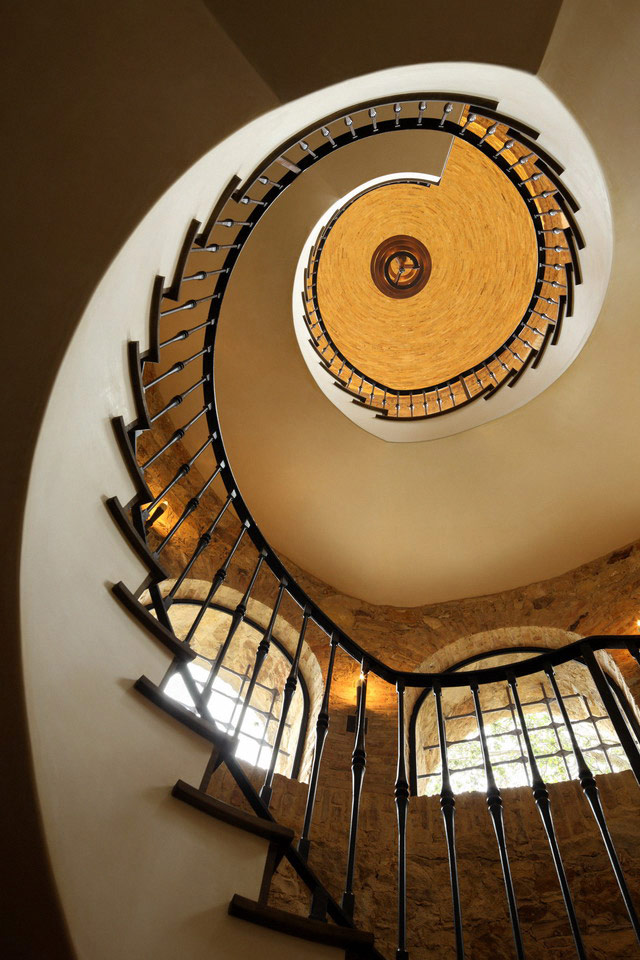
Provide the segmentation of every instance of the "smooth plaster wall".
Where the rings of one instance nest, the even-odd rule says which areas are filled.
[[[324,0],[320,5],[300,3],[295,0],[272,0],[267,9],[253,0],[236,0],[230,6],[215,0],[204,1],[272,88],[285,101],[325,86],[376,71],[411,63],[434,62],[455,58],[461,61],[499,63],[531,72],[538,70],[562,0],[547,0],[542,4],[514,3],[510,0],[450,0],[445,5],[437,0],[426,0],[405,8],[392,6],[385,0]]]
[[[34,448],[48,396],[72,334],[101,276],[126,238],[157,198],[184,170],[234,129],[278,102],[199,0],[137,0],[128,3],[103,0],[34,0],[28,4],[10,3],[3,7],[2,83],[4,148],[2,153],[5,243],[2,256],[5,360],[0,386],[5,420],[2,436],[4,469],[0,472],[3,540],[0,564],[3,640],[3,694],[0,700],[0,725],[7,734],[2,757],[2,816],[3,920],[0,937],[10,956],[68,957],[69,945],[52,887],[34,792],[24,699],[20,643],[18,581],[24,506]],[[81,488],[86,453],[62,468],[58,459],[54,471],[77,489]],[[77,532],[60,537],[56,562],[76,549]],[[145,262],[145,276],[161,264],[161,243]],[[175,251],[175,237],[166,235],[172,252],[164,265],[169,271]],[[38,588],[29,596],[32,604],[44,602]],[[54,516],[57,506],[47,490],[46,502]],[[40,543],[48,538],[48,520],[40,529]],[[127,317],[127,302],[118,303],[121,318]],[[60,427],[61,433],[72,432],[68,422]],[[107,312],[102,321],[109,325],[113,317]]]

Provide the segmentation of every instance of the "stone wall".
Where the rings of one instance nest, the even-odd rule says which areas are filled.
[[[577,781],[549,785],[556,830],[589,960],[628,960],[638,949],[593,816]],[[397,838],[393,786],[396,747],[388,748],[385,725],[371,718],[368,731],[368,760],[361,810],[356,869],[356,923],[375,932],[377,946],[387,958],[395,954]],[[529,788],[503,789],[506,835],[527,956],[573,960],[576,953],[543,827]],[[497,845],[483,793],[462,793],[456,800],[457,849],[467,955],[474,960],[506,960],[514,955]],[[409,949],[412,960],[437,960],[455,955],[448,861],[438,797],[417,797],[410,800],[408,828],[408,915]],[[344,885],[351,791],[350,758],[354,735],[346,732],[346,715],[333,714],[313,824],[310,863],[339,901]],[[604,809],[633,897],[640,902],[640,854],[637,825],[638,787],[630,771],[598,777]],[[278,776],[271,809],[277,819],[299,831],[306,799],[306,786]],[[310,903],[308,893],[286,862],[273,880],[270,902],[281,909],[307,915]],[[220,770],[211,783],[210,792],[242,807],[243,801],[230,776]]]
[[[556,647],[588,634],[635,634],[640,607],[640,540],[554,579],[493,595],[407,609],[373,605],[342,594],[281,558],[309,595],[366,650],[397,668],[442,670],[467,656],[491,649],[521,645]],[[382,952],[390,956],[395,948],[396,833],[393,791],[397,759],[396,692],[391,686],[370,676],[368,692],[367,767],[362,805],[356,876],[356,922],[375,931]],[[559,837],[591,960],[614,960],[632,955],[634,943],[599,835],[577,782],[550,785]],[[504,790],[507,832],[527,951],[530,956],[574,957],[574,950],[548,848],[529,788]],[[341,650],[337,652],[331,702],[331,718],[313,824],[311,863],[337,899],[343,891],[351,793],[351,756],[354,734],[347,732],[347,717],[354,713],[359,666]],[[458,849],[468,955],[475,960],[513,956],[497,849],[483,794],[467,792],[457,799]],[[448,869],[438,797],[412,797],[409,820],[409,911],[411,960],[452,955],[453,940]],[[630,772],[598,777],[610,825],[635,898],[640,903],[640,852],[638,848],[637,787]],[[224,491],[215,482],[201,506],[161,555],[169,573],[175,577],[188,560],[198,537],[224,500]],[[202,595],[241,529],[231,509],[220,524],[217,536],[192,569]],[[274,815],[299,833],[306,803],[307,784],[276,776],[272,807]],[[220,596],[232,607],[246,587],[256,562],[256,552],[245,535]],[[285,864],[274,879],[271,902],[284,909],[306,913],[309,898]],[[329,656],[328,638],[312,624],[306,636],[308,662],[315,664],[311,684],[316,712]],[[175,488],[176,500],[150,533],[152,545],[165,535],[203,480],[192,473]],[[266,627],[278,587],[272,574],[263,566],[249,605],[249,615]],[[161,489],[189,455],[178,444],[148,472],[152,490]],[[301,625],[301,610],[288,598],[282,605],[275,632],[291,649]],[[640,668],[627,653],[616,653],[612,668],[640,703]],[[238,790],[222,768],[212,777],[211,794],[243,806]],[[141,436],[141,455],[148,458],[163,440]],[[303,774],[307,777],[313,742],[313,714]],[[263,775],[253,769],[250,774],[258,786]]]
[[[600,634],[638,634],[636,621],[640,615],[640,540],[558,577],[496,594],[410,608],[375,605],[345,595],[297,567],[288,557],[281,560],[311,598],[349,635],[368,651],[396,668],[413,670],[432,661],[436,670],[460,659],[456,651],[465,649],[465,639],[481,632],[527,627],[531,644],[543,645],[544,628],[555,628],[584,636]],[[217,480],[203,497],[201,506],[183,525],[161,555],[170,575],[178,575],[192,552],[198,537],[219,509],[226,495]],[[210,581],[241,528],[231,508],[224,516],[212,542],[194,566],[191,576]],[[172,490],[170,508],[150,531],[150,544],[157,544],[175,522],[186,503],[202,485],[207,466],[203,464],[201,476],[194,470]],[[147,478],[153,491],[162,489],[190,455],[179,441],[147,471]],[[256,562],[256,551],[245,536],[230,569],[226,583],[243,592]],[[265,569],[257,581],[253,596],[267,606],[274,602],[277,586],[273,576]],[[640,700],[640,674],[630,656],[624,654],[615,657],[636,698]],[[328,639],[313,625],[306,636],[323,669],[328,659]],[[168,422],[163,436],[155,429],[153,438],[143,433],[139,440],[141,460],[150,456],[174,429]],[[284,621],[299,626],[302,612],[288,597],[280,608]],[[459,644],[450,658],[442,652],[455,643]]]

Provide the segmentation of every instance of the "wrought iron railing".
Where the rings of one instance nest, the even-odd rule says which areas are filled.
[[[633,637],[594,636],[524,661],[465,672],[419,673],[394,668],[363,648],[317,605],[282,563],[257,526],[237,486],[220,431],[215,388],[215,354],[220,308],[235,264],[253,229],[286,187],[331,151],[381,130],[434,128],[468,140],[498,164],[530,203],[540,238],[558,223],[571,255],[561,268],[566,284],[548,280],[546,260],[540,260],[536,294],[516,336],[523,336],[544,283],[561,292],[553,302],[554,316],[539,314],[546,326],[522,342],[528,351],[518,368],[510,360],[503,381],[468,383],[464,402],[516,381],[526,367],[540,362],[548,345],[557,343],[563,316],[571,313],[572,283],[580,281],[576,250],[583,242],[573,215],[578,206],[558,180],[562,168],[535,143],[537,132],[497,112],[497,103],[441,94],[412,94],[380,104],[364,104],[302,132],[268,159],[241,185],[235,177],[220,197],[205,224],[190,223],[171,282],[156,277],[151,298],[150,348],[142,354],[138,342],[129,346],[130,371],[137,408],[135,422],[113,421],[137,493],[125,507],[114,497],[108,503],[114,518],[149,572],[136,593],[120,582],[113,589],[118,598],[175,658],[171,673],[179,672],[191,699],[191,709],[170,699],[160,686],[142,677],[137,686],[141,692],[212,743],[216,754],[206,773],[225,763],[257,817],[272,822],[270,809],[276,764],[294,696],[300,685],[300,666],[308,626],[313,622],[327,638],[327,666],[317,719],[305,810],[297,842],[286,846],[285,856],[312,893],[311,917],[354,927],[360,803],[366,770],[367,686],[371,674],[397,690],[397,773],[389,788],[396,798],[398,849],[397,958],[407,958],[407,814],[411,792],[406,746],[408,690],[432,698],[436,709],[442,779],[441,804],[449,859],[456,957],[465,956],[455,832],[456,800],[452,789],[442,706],[442,690],[467,686],[473,698],[480,739],[489,811],[495,830],[517,957],[525,956],[503,818],[503,799],[496,782],[483,719],[481,692],[488,684],[508,684],[525,747],[533,795],[543,822],[578,957],[587,956],[552,819],[549,792],[541,776],[519,696],[518,682],[541,671],[548,680],[570,740],[580,782],[595,818],[630,921],[640,941],[640,923],[601,804],[596,781],[574,732],[554,671],[576,658],[586,666],[636,779],[640,782],[640,751],[633,727],[612,693],[597,653],[604,650],[626,650],[640,663],[640,649]],[[207,696],[241,625],[249,622],[248,608],[258,577],[269,571],[274,578],[269,623],[261,627],[241,709],[248,710],[277,629],[282,601],[293,600],[299,609],[300,625],[283,688],[270,761],[258,790],[235,755],[238,725],[231,734],[221,731],[212,719]],[[343,897],[338,904],[309,865],[316,801],[329,722],[334,663],[339,649],[360,667],[352,759],[352,799]],[[209,668],[213,680],[197,685],[187,664],[196,657],[194,639],[208,609],[225,610],[230,624]],[[195,569],[205,562],[212,543],[224,549],[202,597],[192,603],[196,612],[184,636],[177,635],[170,617]],[[511,145],[497,149],[491,138],[500,135],[534,154],[536,167],[552,185],[553,205],[545,210],[549,197],[531,195],[532,180],[515,172],[518,163],[507,160]],[[233,606],[218,603],[221,590],[231,578],[244,584],[241,599]],[[180,445],[192,452],[174,473],[161,472],[163,459]],[[153,519],[166,500],[172,522],[161,535],[154,534]],[[261,899],[265,904],[278,857],[268,859]],[[166,386],[177,375],[189,381],[167,401]],[[157,438],[154,452],[140,454],[142,434]],[[454,100],[464,105],[460,124],[447,119]],[[167,413],[184,408],[181,426],[172,430]],[[238,570],[239,553],[252,557],[250,572]],[[189,340],[189,351],[178,361],[171,350]],[[193,326],[180,328],[182,315],[195,311]],[[429,116],[426,103],[438,103],[438,116]],[[200,264],[210,255],[215,266],[205,270]],[[205,423],[206,437],[194,441]],[[170,554],[179,538],[182,551]],[[222,499],[211,496],[221,485]],[[204,471],[212,453],[215,463]]]
[[[358,128],[358,137],[399,129],[445,130],[475,148],[496,165],[521,196],[529,214],[537,242],[537,265],[535,281],[527,308],[504,343],[488,357],[442,382],[418,384],[409,389],[398,389],[375,379],[360,369],[336,345],[324,321],[318,295],[318,269],[323,249],[334,225],[348,207],[361,198],[361,194],[351,198],[325,223],[310,251],[301,296],[310,343],[335,386],[350,394],[354,400],[387,420],[423,419],[446,414],[481,397],[487,400],[503,385],[514,386],[530,365],[534,370],[541,362],[548,345],[559,343],[564,318],[573,315],[573,286],[582,282],[578,250],[584,242],[572,215],[579,207],[561,182],[559,165],[544,155],[505,118],[501,123],[494,112],[463,108],[459,123],[443,122],[450,103],[434,105],[425,101],[404,102],[375,108],[370,127]]]

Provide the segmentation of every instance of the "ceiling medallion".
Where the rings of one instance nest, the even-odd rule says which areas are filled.
[[[378,290],[386,296],[396,299],[410,298],[423,290],[430,277],[432,266],[430,254],[425,246],[416,238],[406,235],[396,235],[385,240],[376,248],[371,261],[371,276]]]

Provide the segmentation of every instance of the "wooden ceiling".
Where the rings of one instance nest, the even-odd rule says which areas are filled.
[[[384,185],[363,195],[344,211],[329,233],[318,264],[318,303],[326,329],[335,344],[353,365],[374,379],[396,389],[416,389],[451,378],[494,353],[514,330],[529,304],[536,276],[537,254],[535,234],[527,208],[512,184],[494,164],[467,143],[455,141],[439,186],[399,183]],[[424,289],[409,299],[393,299],[378,291],[371,277],[371,256],[382,241],[399,233],[415,237],[427,247],[432,261],[432,273]]]

